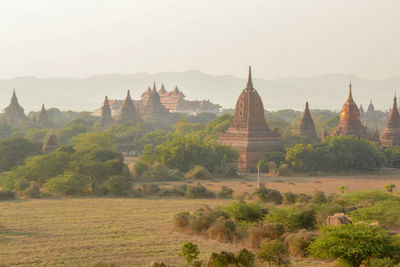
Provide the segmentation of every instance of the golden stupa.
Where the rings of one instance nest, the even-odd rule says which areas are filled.
[[[352,85],[350,82],[349,89],[349,94],[347,100],[343,106],[340,113],[340,120],[345,121],[360,121],[360,112],[357,105],[353,99],[352,94]]]

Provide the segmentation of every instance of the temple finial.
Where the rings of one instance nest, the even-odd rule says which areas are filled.
[[[352,84],[350,79],[349,88],[349,94],[348,98],[349,100],[352,99]]]
[[[305,109],[308,110],[309,110],[309,104],[307,100],[306,102]]]
[[[247,88],[253,88],[252,78],[251,67],[250,65],[249,67],[248,80],[247,84]]]
[[[156,90],[155,80],[153,83],[153,91],[157,91]]]

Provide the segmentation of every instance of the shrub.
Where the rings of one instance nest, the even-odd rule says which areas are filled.
[[[174,219],[174,223],[175,227],[179,229],[183,229],[187,227],[189,225],[190,215],[188,212],[179,212],[179,213],[175,215]]]
[[[222,251],[219,253],[213,252],[211,255],[209,260],[207,264],[207,267],[224,267],[229,266],[233,264],[235,264],[235,256],[232,252],[228,252]]]
[[[276,204],[282,204],[283,197],[282,196],[278,190],[269,189],[265,188],[265,184],[261,183],[259,188],[258,188],[253,191],[253,195],[257,197],[260,200],[264,202],[272,202]]]
[[[271,208],[268,212],[266,219],[270,222],[273,222],[282,224],[290,231],[294,231],[302,229],[313,229],[315,222],[315,212],[311,209],[299,209],[295,207],[284,207],[280,208]]]
[[[117,266],[113,263],[99,262],[94,262],[96,263],[92,263],[88,266],[91,267],[115,267]]]
[[[362,190],[364,191],[350,192],[343,194],[342,200],[345,205],[355,205],[367,200],[371,200],[374,202],[376,202],[384,200],[395,199],[399,200],[400,198],[394,196],[390,193],[382,191],[374,190]]]
[[[0,190],[0,201],[5,200],[12,200],[16,198],[16,196],[14,192],[9,190]]]
[[[230,163],[222,162],[221,165],[217,166],[217,167],[214,171],[215,174],[222,177],[238,177],[238,167],[236,163]]]
[[[328,203],[318,204],[312,204],[311,207],[313,211],[314,209],[315,215],[316,226],[322,225],[325,225],[328,217],[333,215],[336,213],[343,213],[344,211],[344,207],[334,202],[326,202]]]
[[[286,205],[294,204],[296,202],[297,196],[297,195],[291,192],[286,192],[284,193],[283,194],[283,204]]]
[[[267,162],[268,170],[269,174],[274,175],[278,175],[278,166],[275,162],[271,161],[269,162]]]
[[[324,192],[322,191],[314,191],[311,198],[311,202],[318,204],[325,203],[327,202],[327,200]]]
[[[232,189],[225,186],[223,186],[219,192],[218,192],[216,196],[218,197],[216,198],[227,199],[231,199],[234,191]]]
[[[215,198],[215,193],[206,189],[207,188],[203,186],[200,184],[196,184],[198,185],[188,186],[185,195],[186,198]]]
[[[141,161],[137,161],[134,166],[133,168],[134,174],[135,176],[139,177],[146,173],[149,169],[148,165],[145,163]]]
[[[392,259],[388,258],[376,258],[370,261],[368,266],[371,267],[394,267],[394,263]]]
[[[228,213],[230,217],[238,221],[241,221],[254,222],[262,219],[266,212],[256,203],[246,203],[239,201],[233,201],[224,207],[224,211]]]
[[[350,213],[352,220],[356,221],[362,221],[369,222],[378,221],[380,224],[390,228],[400,228],[400,201],[388,200],[378,202],[370,207],[360,208],[355,210]]]
[[[386,231],[379,227],[360,224],[347,224],[334,227],[326,227],[322,228],[320,236],[310,245],[309,250],[313,256],[318,258],[341,259],[355,266],[359,266],[363,260],[373,257],[381,258],[386,257],[393,257],[400,254],[400,248],[399,244],[395,244],[395,237],[389,235]]]
[[[263,225],[261,224],[257,226],[250,228],[249,233],[247,240],[247,242],[251,247],[256,248],[260,248],[262,243],[266,240],[273,240],[277,239],[285,233],[285,230],[283,225],[282,224],[272,223],[268,223]]]
[[[258,252],[257,257],[261,262],[265,262],[269,264],[269,265],[274,264],[279,265],[277,266],[286,265],[289,263],[289,253],[288,249],[284,243],[282,241],[278,240],[273,240],[263,244],[261,250]]]
[[[172,188],[162,188],[157,194],[158,196],[163,197],[167,196],[184,197],[185,195],[185,193],[187,189],[187,185],[182,185],[176,186]]]
[[[155,162],[152,166],[150,172],[150,174],[153,178],[162,179],[162,180],[170,178],[169,177],[169,171],[167,167],[161,163],[157,162]]]
[[[202,166],[197,165],[184,176],[187,178],[188,178],[196,180],[203,180],[212,179],[213,177],[211,173],[205,168]]]
[[[20,192],[21,193],[25,190],[30,186],[30,184],[28,180],[24,178],[18,178],[20,179],[16,179],[14,185],[14,189],[16,192]]]
[[[159,186],[155,184],[142,184],[141,186],[141,190],[144,195],[155,195],[161,191],[159,190],[161,190]]]
[[[212,224],[210,228],[208,229],[207,234],[209,238],[214,239],[221,242],[229,242],[233,241],[237,239],[238,235],[236,231],[236,226],[234,222],[231,219],[220,216]]]
[[[152,262],[150,265],[150,267],[167,267],[167,265],[166,265],[162,262]]]
[[[297,197],[296,202],[299,203],[307,203],[311,200],[311,196],[308,195],[303,193],[300,193]]]
[[[222,211],[218,209],[213,210],[207,207],[199,209],[197,211],[192,214],[190,222],[190,227],[192,231],[198,234],[205,231],[206,230],[211,226],[213,222],[215,222],[217,218],[223,216],[221,217],[230,218],[227,214]]]
[[[307,250],[309,246],[316,238],[316,234],[302,230],[300,232],[296,233],[292,233],[287,236],[284,241],[284,242],[288,247],[291,256],[298,257],[305,257],[309,254],[308,250]]]
[[[132,190],[133,183],[131,179],[129,177],[119,176],[111,176],[106,182],[106,186],[109,194],[113,195],[114,196],[127,196]]]
[[[202,264],[199,262],[194,261],[197,259],[200,252],[197,245],[190,242],[187,242],[183,244],[182,248],[182,252],[181,256],[184,257],[184,258],[189,265],[195,266],[199,266]]]
[[[290,170],[288,164],[281,164],[278,169],[278,175],[281,176],[288,176],[290,172]]]
[[[251,252],[246,249],[243,249],[235,255],[235,260],[237,267],[254,267],[255,263],[255,255]]]
[[[44,185],[47,189],[49,192],[57,194],[68,195],[76,195],[81,193],[85,191],[87,188],[88,181],[86,179],[79,175],[74,173],[67,173],[58,176],[47,181]]]
[[[28,197],[31,198],[40,198],[41,194],[40,189],[40,187],[38,183],[34,181],[31,181],[28,188],[25,189],[22,193],[23,195]]]

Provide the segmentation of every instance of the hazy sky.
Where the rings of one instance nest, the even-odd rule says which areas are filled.
[[[400,0],[394,0],[258,0],[144,0],[136,1],[110,0],[106,1],[96,0],[1,0],[0,7],[0,78],[30,75],[42,77],[57,76],[73,76],[82,77],[95,74],[176,71],[196,69],[213,74],[231,74],[245,78],[247,65],[251,64],[260,78],[270,79],[288,76],[310,76],[329,73],[354,73],[370,79],[377,79],[400,75]]]

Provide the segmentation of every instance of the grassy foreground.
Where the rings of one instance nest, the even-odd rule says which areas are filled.
[[[228,203],[222,200],[197,200],[175,199],[154,200],[144,199],[87,199],[36,200],[0,202],[0,266],[26,266],[30,265],[45,266],[87,266],[91,263],[102,261],[110,263],[114,263],[118,266],[146,266],[155,260],[162,260],[172,266],[184,266],[184,261],[178,256],[183,242],[190,241],[198,244],[201,251],[200,257],[204,259],[209,256],[211,252],[221,250],[236,251],[244,247],[239,244],[224,244],[197,236],[188,235],[173,231],[173,216],[179,211],[192,211],[206,204],[212,207]],[[302,259],[294,260],[294,266],[321,266],[321,263]]]

